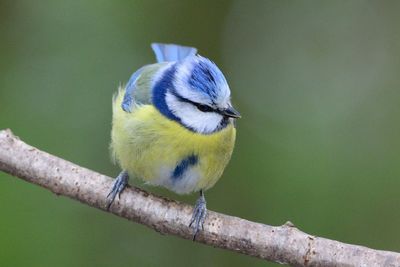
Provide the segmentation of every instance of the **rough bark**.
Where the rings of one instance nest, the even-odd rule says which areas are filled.
[[[381,251],[355,245],[347,244],[336,241],[310,235],[299,230],[290,222],[280,226],[271,226],[231,216],[209,211],[205,222],[204,229],[197,237],[196,241],[212,246],[238,252],[274,262],[296,266],[400,266],[400,254],[395,252]],[[58,195],[66,196],[105,211],[106,196],[112,184],[113,179],[39,150],[23,142],[13,135],[10,130],[2,130],[0,134],[0,169],[3,171],[27,181],[48,189]],[[192,240],[192,230],[188,227],[193,207],[151,194],[137,188],[129,187],[123,193],[120,199],[112,205],[110,212],[116,215],[147,226],[163,234],[170,234]]]

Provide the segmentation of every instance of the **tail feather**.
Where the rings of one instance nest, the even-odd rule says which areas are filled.
[[[192,47],[182,46],[174,44],[170,44],[152,43],[151,46],[156,56],[157,62],[163,62],[178,61],[183,59],[189,56],[193,56],[197,53],[197,49]]]

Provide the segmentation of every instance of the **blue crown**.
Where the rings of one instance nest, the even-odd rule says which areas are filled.
[[[203,57],[197,56],[194,60],[194,65],[189,78],[188,82],[192,90],[196,90],[200,91],[209,96],[214,104],[217,99],[219,95],[219,91],[227,85],[227,82],[224,76],[217,66],[211,61],[208,59]],[[190,58],[187,60],[191,60]]]

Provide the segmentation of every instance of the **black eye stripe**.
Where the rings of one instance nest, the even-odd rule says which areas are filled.
[[[200,111],[205,112],[217,112],[218,114],[218,110],[215,109],[207,105],[200,104],[192,101],[177,94],[178,93],[173,93],[175,97],[177,97],[180,101],[184,102],[189,103],[197,107]]]
[[[215,112],[217,111],[212,108],[206,105],[204,105],[196,103],[195,105],[200,111],[205,112]]]

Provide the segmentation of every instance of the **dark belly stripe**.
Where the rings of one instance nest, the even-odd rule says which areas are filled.
[[[198,162],[198,156],[194,155],[190,155],[182,160],[176,167],[174,170],[172,177],[173,180],[179,180],[183,175],[186,170],[190,167],[197,164]]]

